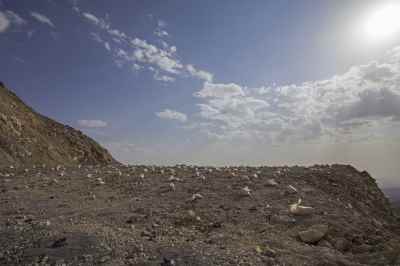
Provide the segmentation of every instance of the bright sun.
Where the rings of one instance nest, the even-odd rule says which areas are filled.
[[[376,40],[380,40],[392,37],[396,34],[400,33],[400,5],[389,5],[379,9],[368,18],[365,27],[366,32],[369,38]]]

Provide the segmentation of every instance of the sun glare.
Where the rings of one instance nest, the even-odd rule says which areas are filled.
[[[379,9],[368,18],[365,29],[367,34],[370,39],[376,40],[380,40],[392,37],[396,34],[400,33],[400,5],[389,5]]]

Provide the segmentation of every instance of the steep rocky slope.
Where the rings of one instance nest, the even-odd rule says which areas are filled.
[[[61,124],[39,114],[26,105],[13,93],[9,90],[0,81],[0,165],[41,164],[55,165],[60,163],[67,164],[101,164],[115,162],[110,154],[93,140],[73,128]]]
[[[345,165],[302,167],[199,167],[182,165],[171,167],[109,165],[105,166],[62,167],[54,168],[0,168],[0,265],[188,265],[192,266],[201,265],[355,265],[400,265],[400,241],[399,220],[393,213],[388,201],[368,174]]]

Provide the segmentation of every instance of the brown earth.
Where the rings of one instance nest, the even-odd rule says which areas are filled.
[[[345,165],[302,167],[235,167],[224,168],[181,166],[170,167],[109,165],[96,167],[20,168],[4,168],[0,173],[0,265],[400,265],[400,239],[399,220],[393,213],[387,200],[369,175]],[[293,206],[300,199],[302,204]]]
[[[18,98],[14,93],[9,90],[0,81],[0,165],[27,165],[40,164],[55,165],[61,163],[67,165],[90,164],[106,164],[115,162],[111,155],[103,148],[93,140],[83,134],[79,131],[38,114]]]

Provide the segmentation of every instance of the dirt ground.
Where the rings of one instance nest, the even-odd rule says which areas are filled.
[[[202,167],[180,165],[172,167],[107,165],[109,166],[56,167],[36,166],[28,168],[14,168],[8,167],[0,169],[0,265],[215,265],[400,265],[400,233],[399,219],[394,215],[388,202],[371,177],[366,173],[345,165],[302,167]]]

